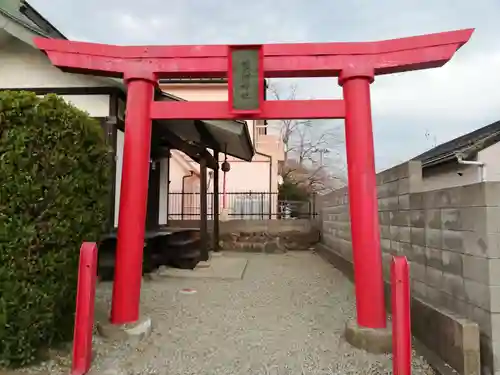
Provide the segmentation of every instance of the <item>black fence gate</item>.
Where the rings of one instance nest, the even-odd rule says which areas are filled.
[[[219,192],[219,213],[225,208],[228,216],[232,219],[256,220],[271,219],[300,219],[311,218],[316,217],[315,196],[306,201],[301,201],[283,200],[279,198],[278,193],[262,192],[228,192],[225,197],[225,205],[224,202],[224,194]],[[169,197],[169,208],[168,217],[172,220],[197,220],[200,216],[200,193],[178,192],[170,192]],[[208,218],[213,219],[213,193],[207,193],[208,209]]]

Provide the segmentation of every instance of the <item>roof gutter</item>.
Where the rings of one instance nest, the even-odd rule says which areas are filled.
[[[478,167],[479,169],[479,174],[480,182],[484,182],[486,177],[485,174],[486,170],[485,169],[485,163],[480,161],[478,161],[464,160],[462,154],[456,154],[456,157],[458,164],[467,165],[474,165]]]

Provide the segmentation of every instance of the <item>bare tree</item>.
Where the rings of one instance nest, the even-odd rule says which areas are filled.
[[[284,163],[286,166],[290,153],[293,151],[292,140],[293,135],[297,132],[297,130],[305,121],[301,120],[285,119],[278,121],[277,126],[280,137],[283,143],[285,151]],[[284,96],[280,91],[275,84],[271,84],[267,87],[269,91],[275,100],[295,100],[296,98],[297,85],[294,84],[290,86],[288,91]]]
[[[314,120],[280,120],[274,124],[284,145],[285,152],[284,163],[281,173],[284,178],[292,176],[298,184],[303,184],[315,191],[326,189],[333,184],[337,188],[345,184],[345,172],[344,163],[341,156],[344,143],[342,134],[339,128],[334,126],[329,122],[325,122]],[[297,96],[297,85],[293,84],[289,86],[285,93],[272,83],[268,89],[274,100],[295,100]]]
[[[431,147],[433,148],[437,146],[437,138],[435,134],[431,134],[427,128],[425,132],[425,137],[427,141],[431,141],[432,146]]]
[[[315,166],[311,164],[307,166],[303,165],[301,166],[296,159],[289,159],[287,166],[284,169],[285,176],[290,180],[309,191],[319,193],[324,193],[341,188],[347,184],[346,172],[341,169],[330,166],[322,165]]]

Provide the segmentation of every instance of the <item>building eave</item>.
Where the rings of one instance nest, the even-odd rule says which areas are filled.
[[[26,1],[22,1],[19,10],[21,14],[22,14],[39,27],[48,37],[67,40],[67,38],[51,23],[33,7]]]
[[[415,157],[411,160],[422,162],[422,168],[431,167],[454,160],[459,155],[467,159],[476,157],[479,152],[499,142],[500,142],[500,121],[498,121],[457,138],[437,146]]]
[[[53,38],[58,34],[62,40],[67,38],[30,5],[24,1],[21,5],[38,17],[40,22],[43,20],[51,30],[51,36],[37,27],[26,22],[5,10],[0,8],[0,29],[2,29],[10,35],[36,49],[36,47],[33,41],[34,37],[40,37]],[[104,86],[117,87],[126,93],[126,87],[121,79],[98,77],[93,76],[92,78],[103,83]],[[37,23],[30,19],[30,22]],[[23,16],[29,18],[26,14]]]

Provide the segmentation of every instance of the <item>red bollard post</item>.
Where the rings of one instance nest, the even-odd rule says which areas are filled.
[[[410,281],[408,261],[405,256],[395,256],[392,261],[391,268],[392,310],[393,349],[393,375],[411,375],[412,349],[411,323],[410,312]]]
[[[97,264],[98,260],[96,243],[84,242],[80,249],[78,280],[76,306],[74,332],[72,367],[71,375],[81,375],[85,374],[90,370],[92,355],[92,336],[94,320],[94,314],[95,294],[97,274]]]

